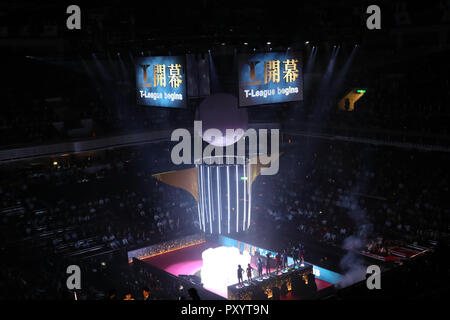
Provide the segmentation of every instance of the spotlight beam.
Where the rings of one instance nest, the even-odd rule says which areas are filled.
[[[343,84],[346,76],[347,76],[348,72],[349,71],[355,55],[357,50],[357,46],[354,46],[351,52],[349,57],[342,68],[341,69],[335,81],[331,90],[331,95],[334,96],[338,93],[338,91]]]

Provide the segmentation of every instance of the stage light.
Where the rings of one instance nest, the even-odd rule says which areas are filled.
[[[267,45],[271,45],[271,42],[269,41],[268,40]]]
[[[251,201],[251,189],[248,176],[250,174],[248,162],[241,165],[197,165],[198,171],[199,195],[198,216],[199,214],[199,225],[202,225],[201,230],[207,233],[221,234],[222,233],[231,233],[231,230],[238,232],[246,230],[251,222],[251,211],[250,207]],[[210,218],[205,222],[205,216]]]
[[[309,43],[309,41],[305,41],[305,45],[308,45]]]
[[[222,211],[221,195],[220,188],[220,179],[219,168],[217,165],[216,169],[217,179],[217,199],[218,217],[218,226],[219,234],[221,234],[221,219]]]
[[[203,231],[206,232],[205,216],[206,204],[204,187],[204,183],[201,183],[200,185],[201,199],[201,203],[200,207],[202,216],[202,222],[201,220],[203,227]],[[202,167],[200,167],[199,170],[199,175],[200,181],[203,181],[204,177],[203,171],[204,171]]]
[[[244,200],[243,216],[244,220],[243,221],[243,225],[242,230],[245,231],[246,225],[247,210],[246,209],[247,200],[246,197],[247,191],[246,189],[247,183],[245,183],[245,182],[247,179],[248,178],[244,176],[245,179],[242,179],[242,176],[241,179],[242,180],[244,180]],[[246,166],[244,162],[244,174],[248,174],[246,172]]]
[[[230,233],[231,224],[230,223],[231,214],[230,207],[230,196],[231,198],[230,191],[230,177],[229,166],[227,166],[227,197],[228,221],[228,233]]]
[[[237,278],[236,271],[239,264],[244,270],[251,261],[251,257],[249,253],[244,251],[241,255],[238,248],[232,247],[223,247],[211,248],[203,251],[202,255],[203,265],[201,269],[201,280],[205,288],[210,289],[216,292],[222,292],[226,293],[228,286],[237,283],[238,279]]]
[[[54,166],[57,166],[58,164],[57,160],[56,162],[55,160],[53,163]]]
[[[251,218],[251,183],[249,183],[248,186],[248,215],[247,226],[247,230],[250,226]],[[249,162],[247,169],[246,175],[249,176],[251,171],[251,163]]]
[[[244,45],[248,45],[248,43],[246,42],[244,42]]]
[[[236,164],[235,168],[236,172],[235,171],[236,183],[236,206],[237,210],[236,221],[236,232],[239,232],[239,185],[237,177],[238,177],[238,167]]]
[[[211,235],[213,231],[212,226],[212,217],[211,200],[211,190],[210,181],[211,183],[210,176],[210,167],[208,167],[207,170],[207,175],[208,195],[208,199],[209,215],[210,231]]]

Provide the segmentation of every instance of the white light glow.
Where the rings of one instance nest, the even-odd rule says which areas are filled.
[[[206,232],[206,226],[205,221],[207,220],[207,216],[205,220],[205,214],[206,202],[204,188],[204,179],[203,166],[200,166],[200,179],[201,191],[202,209],[203,228],[203,231]]]
[[[219,168],[217,165],[216,169],[217,179],[216,183],[217,185],[217,196],[218,220],[218,224],[219,234],[221,234],[221,218],[222,213],[221,202],[220,183],[220,177]]]
[[[230,233],[230,214],[230,196],[231,198],[230,191],[230,183],[229,170],[229,166],[227,166],[227,197],[228,215],[228,233]]]
[[[251,227],[250,226],[251,218],[251,181],[249,181],[248,184],[248,223],[247,228]],[[251,172],[250,167],[251,169],[251,163],[249,163],[248,167],[248,171],[247,176],[249,176]]]
[[[238,167],[236,164],[235,169],[236,167],[236,172],[235,176],[236,180],[236,213],[237,211],[236,218],[236,232],[239,232],[239,188]]]
[[[198,211],[198,215],[199,227],[201,231],[202,229],[202,224],[201,215],[200,204],[198,200],[197,202]]]
[[[208,200],[209,214],[210,230],[211,235],[212,233],[212,220],[211,203],[211,194],[210,177],[210,167],[207,168],[208,188]]]
[[[244,199],[243,216],[243,231],[245,231],[246,225],[246,214],[247,216],[246,208],[246,204],[247,198],[246,200],[247,187],[246,189],[247,184],[247,180],[244,180]],[[243,172],[246,177],[248,177],[246,170],[246,166],[244,161],[244,166],[243,171],[245,172]]]
[[[251,257],[249,253],[245,251],[241,255],[238,248],[232,247],[223,247],[211,248],[203,251],[202,255],[203,265],[201,269],[201,280],[205,288],[209,289],[215,292],[227,292],[227,286],[238,283],[237,274],[238,264],[245,270],[251,261]],[[243,279],[246,279],[244,271]]]

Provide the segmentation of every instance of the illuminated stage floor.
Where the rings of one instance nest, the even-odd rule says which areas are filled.
[[[194,275],[201,270],[203,265],[202,256],[202,252],[210,248],[215,248],[221,245],[207,242],[205,243],[177,250],[143,260],[144,261],[175,276],[184,275]],[[227,299],[227,287],[220,289],[213,289],[205,286],[206,289],[219,295]],[[316,282],[318,290],[325,289],[333,284],[317,279]],[[297,299],[289,293],[286,299]],[[252,265],[253,269],[257,266]],[[275,272],[275,269],[270,270]]]

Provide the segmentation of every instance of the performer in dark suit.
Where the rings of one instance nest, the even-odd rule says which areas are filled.
[[[270,255],[271,255],[269,251],[266,255],[267,260],[266,263],[266,274],[270,274]]]
[[[261,258],[258,258],[257,262],[256,263],[258,271],[258,276],[260,277],[262,276],[263,268],[263,264]]]
[[[238,279],[238,283],[241,284],[243,281],[243,275],[244,269],[242,269],[241,265],[238,265],[237,274]]]
[[[282,257],[282,268],[284,269],[288,268],[287,267],[288,258],[286,250],[283,250]]]
[[[297,264],[298,258],[298,253],[296,248],[294,247],[292,247],[291,251],[292,259],[293,257],[294,266],[298,265]]]

